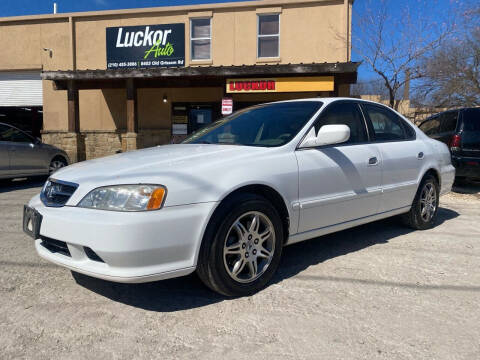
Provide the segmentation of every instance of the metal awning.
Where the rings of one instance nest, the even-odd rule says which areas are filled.
[[[89,70],[43,71],[41,75],[42,79],[54,81],[56,90],[67,89],[69,82],[75,82],[79,89],[113,87],[123,87],[126,79],[134,79],[139,87],[166,86],[198,86],[198,80],[202,80],[201,86],[213,86],[222,85],[227,77],[248,77],[291,76],[334,75],[342,78],[343,83],[355,83],[357,78],[357,72],[360,62],[332,63],[293,64],[224,66],[192,66],[186,67],[164,68]],[[161,84],[152,80],[161,80]]]

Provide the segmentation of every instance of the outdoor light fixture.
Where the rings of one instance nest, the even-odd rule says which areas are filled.
[[[163,103],[167,103],[168,101],[167,95],[164,95],[163,98]]]
[[[49,57],[52,58],[53,54],[53,49],[49,48],[43,48],[44,51],[49,53]]]

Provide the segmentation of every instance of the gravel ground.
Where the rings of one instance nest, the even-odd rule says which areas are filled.
[[[442,198],[438,226],[426,232],[413,232],[403,227],[394,219],[377,222],[286,248],[281,266],[273,284],[255,296],[237,299],[225,299],[207,290],[195,276],[142,285],[121,285],[77,275],[40,259],[35,253],[32,241],[21,231],[22,204],[39,191],[40,182],[26,181],[0,186],[0,358],[57,359],[141,358],[274,359],[480,359],[480,185],[470,184]]]

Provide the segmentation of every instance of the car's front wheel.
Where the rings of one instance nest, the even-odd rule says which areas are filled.
[[[208,227],[199,257],[198,272],[199,276],[205,284],[213,290],[228,296],[243,296],[252,294],[260,290],[267,284],[274,274],[278,266],[281,256],[284,236],[282,223],[279,215],[275,208],[265,199],[256,195],[248,194],[242,194],[227,201],[215,215]]]
[[[50,175],[53,174],[60,169],[68,165],[67,161],[62,157],[60,156],[58,156],[53,159],[52,160],[49,167],[49,173]]]
[[[420,185],[414,200],[410,211],[403,215],[403,220],[406,225],[417,230],[424,230],[432,228],[436,221],[439,204],[439,195],[440,191],[438,182],[434,176],[428,174],[423,179]]]

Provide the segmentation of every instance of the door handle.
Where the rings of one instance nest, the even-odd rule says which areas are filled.
[[[370,166],[374,166],[378,165],[379,162],[378,161],[377,157],[371,157],[368,162],[369,167]]]
[[[424,154],[425,153],[422,152],[418,153],[417,157],[420,161],[421,160],[424,158]]]

